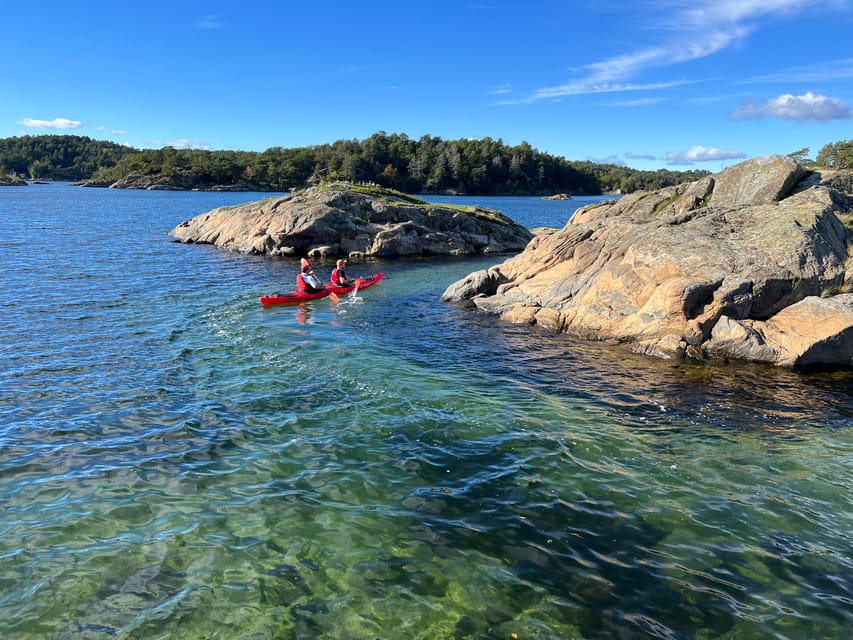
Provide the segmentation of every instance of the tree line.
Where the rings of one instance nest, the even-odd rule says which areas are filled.
[[[115,166],[124,156],[134,153],[134,149],[111,142],[99,141],[83,136],[69,135],[45,135],[41,136],[25,136],[0,139],[0,175],[14,174],[35,180],[44,178],[74,181],[88,179],[100,170]]]
[[[558,193],[589,194],[657,188],[695,179],[708,173],[703,171],[639,171],[622,166],[570,161],[535,149],[526,142],[513,146],[492,138],[447,140],[427,135],[415,140],[403,134],[379,132],[363,140],[339,140],[333,143],[297,148],[271,147],[262,152],[179,150],[168,147],[156,150],[144,150],[127,156],[93,177],[106,181],[120,179],[132,173],[171,175],[189,171],[212,184],[229,184],[241,181],[272,186],[282,190],[293,190],[326,181],[372,182],[407,193],[449,193],[475,195],[529,195]]]
[[[816,159],[816,163],[821,166],[837,169],[853,169],[853,140],[841,141],[827,144],[820,150]]]
[[[638,170],[615,164],[601,164],[588,161],[572,161],[536,150],[526,142],[512,146],[491,138],[448,140],[426,135],[416,140],[402,134],[379,132],[363,140],[339,140],[330,144],[293,148],[273,147],[261,152],[176,149],[172,147],[140,150],[81,136],[65,135],[26,136],[0,139],[0,176],[12,172],[35,179],[90,180],[113,182],[132,174],[170,176],[190,173],[210,184],[227,185],[243,183],[292,190],[331,180],[370,182],[409,193],[441,193],[479,195],[531,195],[566,193],[580,195],[657,189],[706,176],[709,171]],[[817,157],[818,164],[840,168],[853,167],[853,141],[828,144]],[[804,156],[808,149],[794,153]]]

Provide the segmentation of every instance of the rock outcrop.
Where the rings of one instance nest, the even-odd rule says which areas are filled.
[[[22,178],[15,175],[0,175],[0,186],[27,186],[28,183]]]
[[[312,188],[286,196],[230,207],[221,207],[183,222],[170,232],[171,237],[183,242],[207,243],[231,250],[253,254],[335,257],[442,255],[472,255],[521,251],[534,235],[529,230],[496,211],[478,207],[458,207],[429,203],[378,188],[369,193],[350,190],[345,184]]]
[[[853,293],[853,267],[848,252],[851,233],[840,220],[852,214],[849,176],[837,173],[808,173],[789,157],[771,156],[751,160],[689,184],[636,194],[577,211],[564,228],[539,235],[520,254],[495,267],[471,275],[449,287],[442,296],[446,301],[463,301],[513,322],[535,325],[583,338],[627,343],[637,352],[664,357],[684,357],[755,361],[794,367],[813,366],[853,367]]]

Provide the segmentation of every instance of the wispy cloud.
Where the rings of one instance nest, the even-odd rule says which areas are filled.
[[[213,14],[210,14],[205,16],[197,22],[196,26],[200,29],[216,29],[220,28],[224,25],[217,15]]]
[[[801,95],[784,94],[760,104],[748,103],[731,114],[731,118],[735,120],[766,118],[773,118],[813,122],[824,122],[834,120],[848,120],[853,118],[853,112],[849,103],[837,98],[807,92]]]
[[[626,152],[624,155],[626,159],[633,160],[648,160],[653,161],[659,159],[655,155],[647,154],[638,154],[630,152]]]
[[[759,25],[762,19],[794,15],[805,9],[813,11],[820,5],[837,8],[839,0],[728,0],[703,0],[697,3],[686,3],[682,0],[664,0],[649,4],[647,13],[651,14],[656,10],[661,12],[659,16],[651,16],[663,32],[658,39],[661,44],[608,58],[582,67],[580,76],[561,84],[540,88],[517,100],[503,102],[503,104],[539,101],[573,95],[646,90],[667,88],[685,84],[687,80],[647,82],[639,80],[643,73],[651,69],[671,66],[711,56],[747,38]]]
[[[588,157],[587,160],[594,163],[599,164],[607,164],[619,166],[625,166],[626,162],[616,155],[610,155],[610,156],[598,158]]]
[[[642,98],[635,100],[614,101],[608,103],[609,106],[622,107],[639,107],[657,105],[664,101],[664,98],[660,97],[650,97],[646,98]]]
[[[20,123],[27,127],[38,129],[76,129],[83,126],[83,122],[62,118],[56,118],[52,120],[43,120],[30,118],[26,118]]]
[[[659,90],[686,84],[690,81],[678,81],[646,83],[619,82],[621,83],[597,82],[591,77],[584,80],[570,82],[559,86],[542,88],[528,95],[515,100],[504,100],[499,104],[512,104],[536,102],[547,99],[560,98],[565,96],[653,90]]]
[[[818,64],[797,66],[783,70],[777,73],[758,76],[746,79],[742,83],[790,83],[794,82],[814,84],[820,82],[827,82],[839,80],[847,80],[853,78],[853,58],[829,61]]]
[[[706,162],[745,158],[746,154],[733,150],[726,150],[713,147],[707,147],[698,145],[682,151],[668,152],[664,156],[668,163],[674,165],[691,165],[697,162]]]
[[[493,95],[504,95],[513,93],[513,90],[510,84],[504,84],[488,92]]]

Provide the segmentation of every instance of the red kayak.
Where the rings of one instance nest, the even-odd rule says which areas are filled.
[[[296,290],[285,293],[277,293],[259,297],[262,306],[295,304],[327,297],[333,294],[337,295],[349,293],[358,287],[359,290],[369,287],[377,283],[384,277],[384,273],[380,273],[366,278],[356,278],[353,285],[343,286],[334,285],[330,283],[325,285],[325,290],[315,293],[300,292]]]
[[[327,290],[311,293],[296,290],[285,293],[276,293],[259,297],[261,304],[265,306],[276,305],[297,304],[326,297],[330,295],[331,291]]]
[[[329,283],[325,285],[327,292],[338,294],[345,294],[349,293],[355,289],[361,290],[377,283],[384,277],[385,273],[380,273],[364,278],[354,278],[354,284],[345,286],[341,286]]]

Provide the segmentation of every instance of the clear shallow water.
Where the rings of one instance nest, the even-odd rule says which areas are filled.
[[[209,209],[269,195],[116,191],[50,185],[0,189],[0,578],[0,638],[512,638],[842,638],[853,621],[851,376],[843,374],[802,375],[760,367],[738,369],[657,361],[507,325],[438,302],[447,284],[496,259],[384,261],[362,267],[389,275],[357,301],[262,309],[258,295],[291,288],[297,262],[240,255],[169,241],[165,233],[184,219]],[[528,226],[563,226],[571,204],[524,198],[480,198]]]

